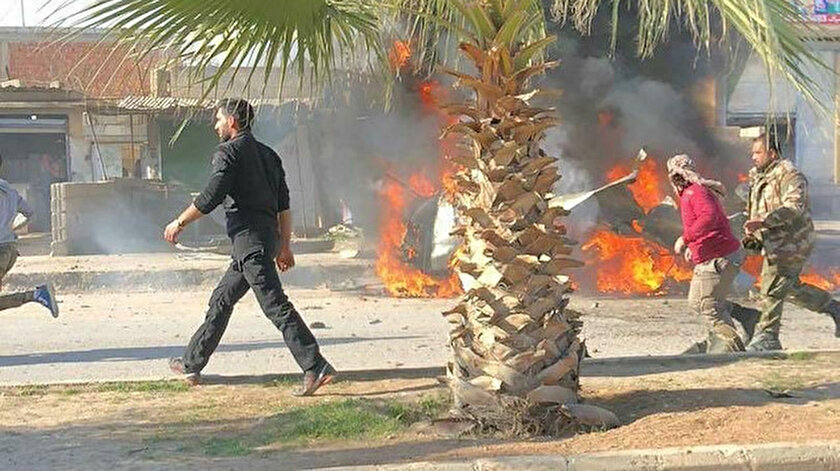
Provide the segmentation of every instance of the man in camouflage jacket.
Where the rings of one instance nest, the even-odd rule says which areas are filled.
[[[748,207],[748,220],[745,226],[744,247],[753,250],[760,250],[764,258],[761,276],[761,305],[762,311],[754,336],[746,350],[755,351],[780,350],[779,332],[784,300],[788,300],[810,310],[830,315],[835,321],[835,336],[840,337],[840,303],[832,298],[830,294],[820,288],[801,282],[799,276],[813,249],[815,239],[813,222],[811,218],[806,178],[791,162],[782,158],[775,142],[762,135],[754,140],[752,148],[752,159],[755,166],[750,172],[750,193]]]

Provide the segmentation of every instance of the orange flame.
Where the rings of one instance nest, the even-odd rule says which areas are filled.
[[[380,239],[375,270],[389,294],[399,297],[452,297],[462,293],[460,281],[454,271],[446,278],[440,279],[425,273],[406,262],[416,257],[416,247],[407,247],[406,234],[408,229],[404,220],[408,206],[413,198],[420,197],[425,198],[432,197],[437,193],[439,188],[444,188],[444,195],[451,199],[457,189],[453,175],[458,169],[443,158],[456,141],[453,136],[440,141],[439,156],[440,169],[437,176],[438,182],[434,183],[425,174],[429,172],[420,171],[411,175],[405,184],[401,184],[398,179],[392,179],[385,184],[381,191],[381,208]],[[416,90],[424,110],[434,115],[442,124],[454,122],[458,118],[450,116],[441,109],[440,104],[447,101],[446,90],[436,81],[421,82]],[[391,51],[392,63],[403,64],[411,53],[410,44],[397,41]],[[450,270],[455,267],[456,257],[450,260]]]
[[[646,159],[640,167],[638,176],[635,182],[627,186],[639,206],[647,213],[662,202],[666,195],[662,183],[660,179],[656,162],[652,159]],[[607,177],[609,181],[617,180],[632,172],[627,166],[619,165],[614,167],[607,172]]]
[[[830,292],[840,290],[840,270],[836,269],[832,269],[828,271],[822,271],[813,267],[807,267],[800,276],[800,282],[807,283],[813,285]],[[749,255],[740,269],[757,278],[756,286],[760,286],[760,278],[763,259],[761,255]]]
[[[739,183],[749,182],[749,177],[747,174],[743,173],[738,173],[737,179]]]
[[[437,80],[430,80],[421,83],[418,88],[419,96],[422,103],[427,109],[432,109],[440,114],[442,120],[449,121],[452,119],[444,113],[438,108],[441,100],[445,98],[445,94],[441,85]]]
[[[422,173],[417,173],[410,176],[408,183],[409,187],[418,195],[424,197],[431,197],[435,192],[435,187],[426,175]]]
[[[408,62],[412,53],[411,47],[409,42],[397,40],[393,43],[388,55],[391,66],[397,71],[403,68]]]
[[[606,230],[599,230],[582,247],[583,252],[591,258],[596,269],[596,286],[600,292],[653,295],[662,293],[668,279],[678,282],[689,280],[692,275],[691,269],[681,266],[675,256],[659,245],[641,237],[633,236],[622,236]]]
[[[757,278],[761,275],[760,274],[763,262],[763,258],[759,255],[750,255],[746,257],[746,258],[741,267],[741,270]]]
[[[417,251],[412,247],[405,248],[404,244],[407,228],[404,222],[405,210],[412,197],[400,183],[390,180],[385,182],[380,192],[382,199],[382,220],[380,226],[380,239],[378,249],[378,257],[375,264],[375,271],[390,295],[400,297],[452,297],[461,293],[460,281],[454,273],[444,279],[435,278],[408,264],[404,259],[412,259]],[[434,194],[435,188],[424,174],[414,174],[409,179],[409,185],[413,191],[422,196],[430,196]]]
[[[829,292],[837,291],[840,287],[840,271],[833,270],[825,276],[814,271],[809,271],[800,275],[800,280],[804,283],[810,284]]]

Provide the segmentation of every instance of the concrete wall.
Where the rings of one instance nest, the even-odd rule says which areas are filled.
[[[169,246],[161,239],[161,229],[189,200],[189,194],[174,191],[164,184],[130,179],[117,179],[112,181],[89,183],[74,182],[54,184],[51,189],[52,237],[52,255],[106,254],[151,251],[169,251]]]

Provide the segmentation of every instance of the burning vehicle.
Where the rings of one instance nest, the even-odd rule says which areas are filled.
[[[607,174],[609,182],[597,189],[554,197],[548,204],[570,210],[591,199],[597,200],[599,207],[599,220],[596,228],[585,236],[579,245],[587,265],[577,270],[576,283],[583,292],[613,295],[636,295],[651,296],[685,291],[692,274],[692,266],[671,252],[674,242],[682,233],[681,221],[675,202],[667,193],[667,183],[643,148],[629,166],[616,165]],[[389,191],[417,196],[412,202],[401,201],[399,214],[392,214],[392,220],[399,220],[397,231],[385,231],[386,236],[391,233],[402,234],[397,240],[390,240],[389,245],[397,248],[398,260],[388,257],[384,266],[397,264],[409,273],[397,290],[388,290],[394,296],[453,296],[461,292],[458,280],[451,272],[451,261],[460,241],[449,234],[456,227],[456,214],[444,190],[435,190],[432,185],[401,184],[395,181]],[[744,266],[743,272],[736,281],[736,290],[742,294],[757,283],[761,260],[760,255],[751,255]],[[739,236],[745,219],[742,203],[750,188],[743,181],[736,189],[737,200],[728,204],[733,232]],[[803,280],[826,289],[837,289],[840,285],[840,272],[821,274],[811,269],[802,274]]]

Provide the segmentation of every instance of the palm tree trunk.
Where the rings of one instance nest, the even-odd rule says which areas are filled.
[[[557,123],[550,110],[532,107],[527,99],[546,92],[526,89],[529,77],[557,64],[540,62],[514,70],[515,56],[504,46],[467,42],[460,44],[479,72],[474,76],[452,71],[460,86],[470,88],[473,96],[468,102],[446,108],[461,120],[444,131],[461,135],[462,148],[448,157],[462,168],[455,174],[458,190],[452,198],[460,219],[456,232],[464,241],[456,256],[455,267],[466,292],[456,307],[444,314],[451,326],[450,341],[455,360],[448,367],[448,380],[453,393],[456,414],[476,422],[484,428],[516,434],[556,434],[574,424],[565,405],[578,403],[580,361],[585,347],[578,338],[581,325],[577,315],[566,309],[570,284],[566,269],[583,265],[569,256],[572,252],[562,221],[565,210],[548,205],[553,185],[560,179],[555,157],[546,155],[540,146],[546,130]]]

